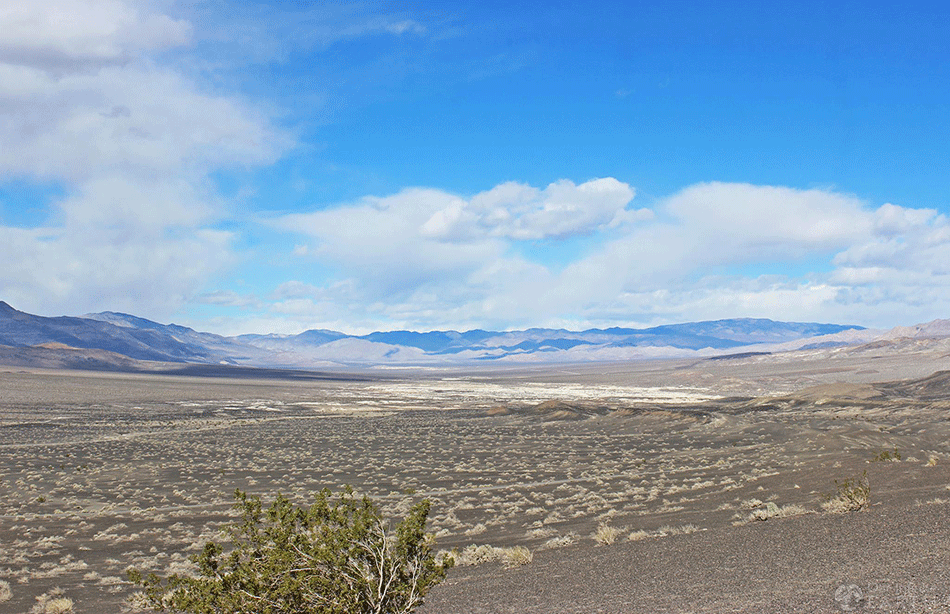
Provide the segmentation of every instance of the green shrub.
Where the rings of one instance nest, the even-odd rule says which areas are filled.
[[[280,494],[266,509],[259,497],[235,491],[236,506],[242,518],[225,532],[231,541],[227,549],[214,541],[205,544],[202,552],[191,559],[198,565],[198,576],[173,575],[166,578],[129,569],[129,580],[145,588],[138,601],[155,610],[205,614],[314,614],[407,613],[419,606],[430,588],[443,580],[452,560],[438,560],[432,552],[432,538],[424,532],[430,504],[426,499],[413,507],[404,520],[391,530],[376,506],[366,497],[358,498],[349,487],[334,500],[328,488],[320,492],[311,506],[298,508]]]
[[[901,461],[902,457],[900,453],[896,447],[891,450],[884,450],[880,452],[872,457],[872,462]]]

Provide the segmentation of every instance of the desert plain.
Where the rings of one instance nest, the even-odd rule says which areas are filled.
[[[458,564],[430,594],[421,612],[950,612],[950,339],[895,339],[861,346],[695,360],[573,365],[523,365],[438,369],[372,369],[289,375],[243,371],[202,378],[171,373],[104,373],[0,367],[0,578],[11,590],[0,612],[29,613],[57,589],[74,602],[74,612],[118,613],[134,610],[125,570],[130,567],[162,574],[190,572],[190,557],[231,521],[235,488],[272,498],[278,491],[305,505],[317,489],[350,486],[372,498],[395,520],[423,497],[433,502],[428,524],[438,549],[455,550]],[[842,487],[866,486],[867,499],[851,510],[841,500]]]

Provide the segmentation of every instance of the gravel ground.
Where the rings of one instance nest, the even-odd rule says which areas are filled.
[[[846,515],[817,514],[712,529],[698,533],[598,547],[587,545],[537,553],[531,565],[507,571],[498,566],[455,569],[445,583],[432,590],[422,613],[527,613],[750,612],[783,613],[861,611],[886,612],[950,612],[950,503],[918,504],[911,500],[891,501]]]

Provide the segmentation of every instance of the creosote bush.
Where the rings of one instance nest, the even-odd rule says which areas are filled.
[[[310,507],[296,507],[281,494],[266,508],[258,496],[250,496],[239,490],[234,493],[241,518],[226,531],[231,543],[226,547],[212,541],[205,544],[202,552],[191,559],[198,565],[198,576],[172,575],[166,578],[129,569],[129,579],[144,588],[136,601],[154,610],[204,614],[232,614],[252,612],[259,614],[382,614],[409,613],[421,604],[427,591],[443,579],[453,560],[434,556],[431,537],[424,532],[430,504],[426,499],[412,507],[405,519],[391,530],[378,509],[367,497],[358,498],[348,486],[334,501],[328,488],[320,492]]]

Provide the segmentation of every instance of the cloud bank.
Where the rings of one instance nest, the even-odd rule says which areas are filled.
[[[52,0],[40,3],[3,0],[0,7],[0,179],[59,184],[65,196],[56,202],[42,228],[0,226],[0,241],[7,247],[0,278],[6,300],[45,313],[73,313],[108,305],[149,314],[168,314],[234,260],[231,233],[214,228],[225,210],[209,176],[219,169],[270,164],[291,144],[269,118],[237,97],[213,93],[160,61],[160,52],[190,43],[191,24],[149,9],[147,4],[114,0]],[[7,209],[23,205],[12,202],[2,204]]]
[[[600,178],[577,184],[563,179],[543,188],[508,182],[469,197],[429,188],[409,188],[391,196],[366,198],[311,213],[283,216],[275,224],[310,241],[296,253],[317,267],[330,263],[344,281],[353,319],[385,328],[568,326],[665,322],[740,316],[849,322],[889,326],[896,322],[933,319],[950,309],[950,223],[937,211],[884,204],[876,207],[854,196],[830,190],[715,182],[693,185],[642,208],[633,207],[635,188],[613,178]],[[319,322],[339,322],[344,314],[329,287],[312,286],[311,296],[296,297],[292,314],[278,301],[272,313]],[[544,253],[580,236],[588,237],[587,247],[565,265],[554,266]]]

